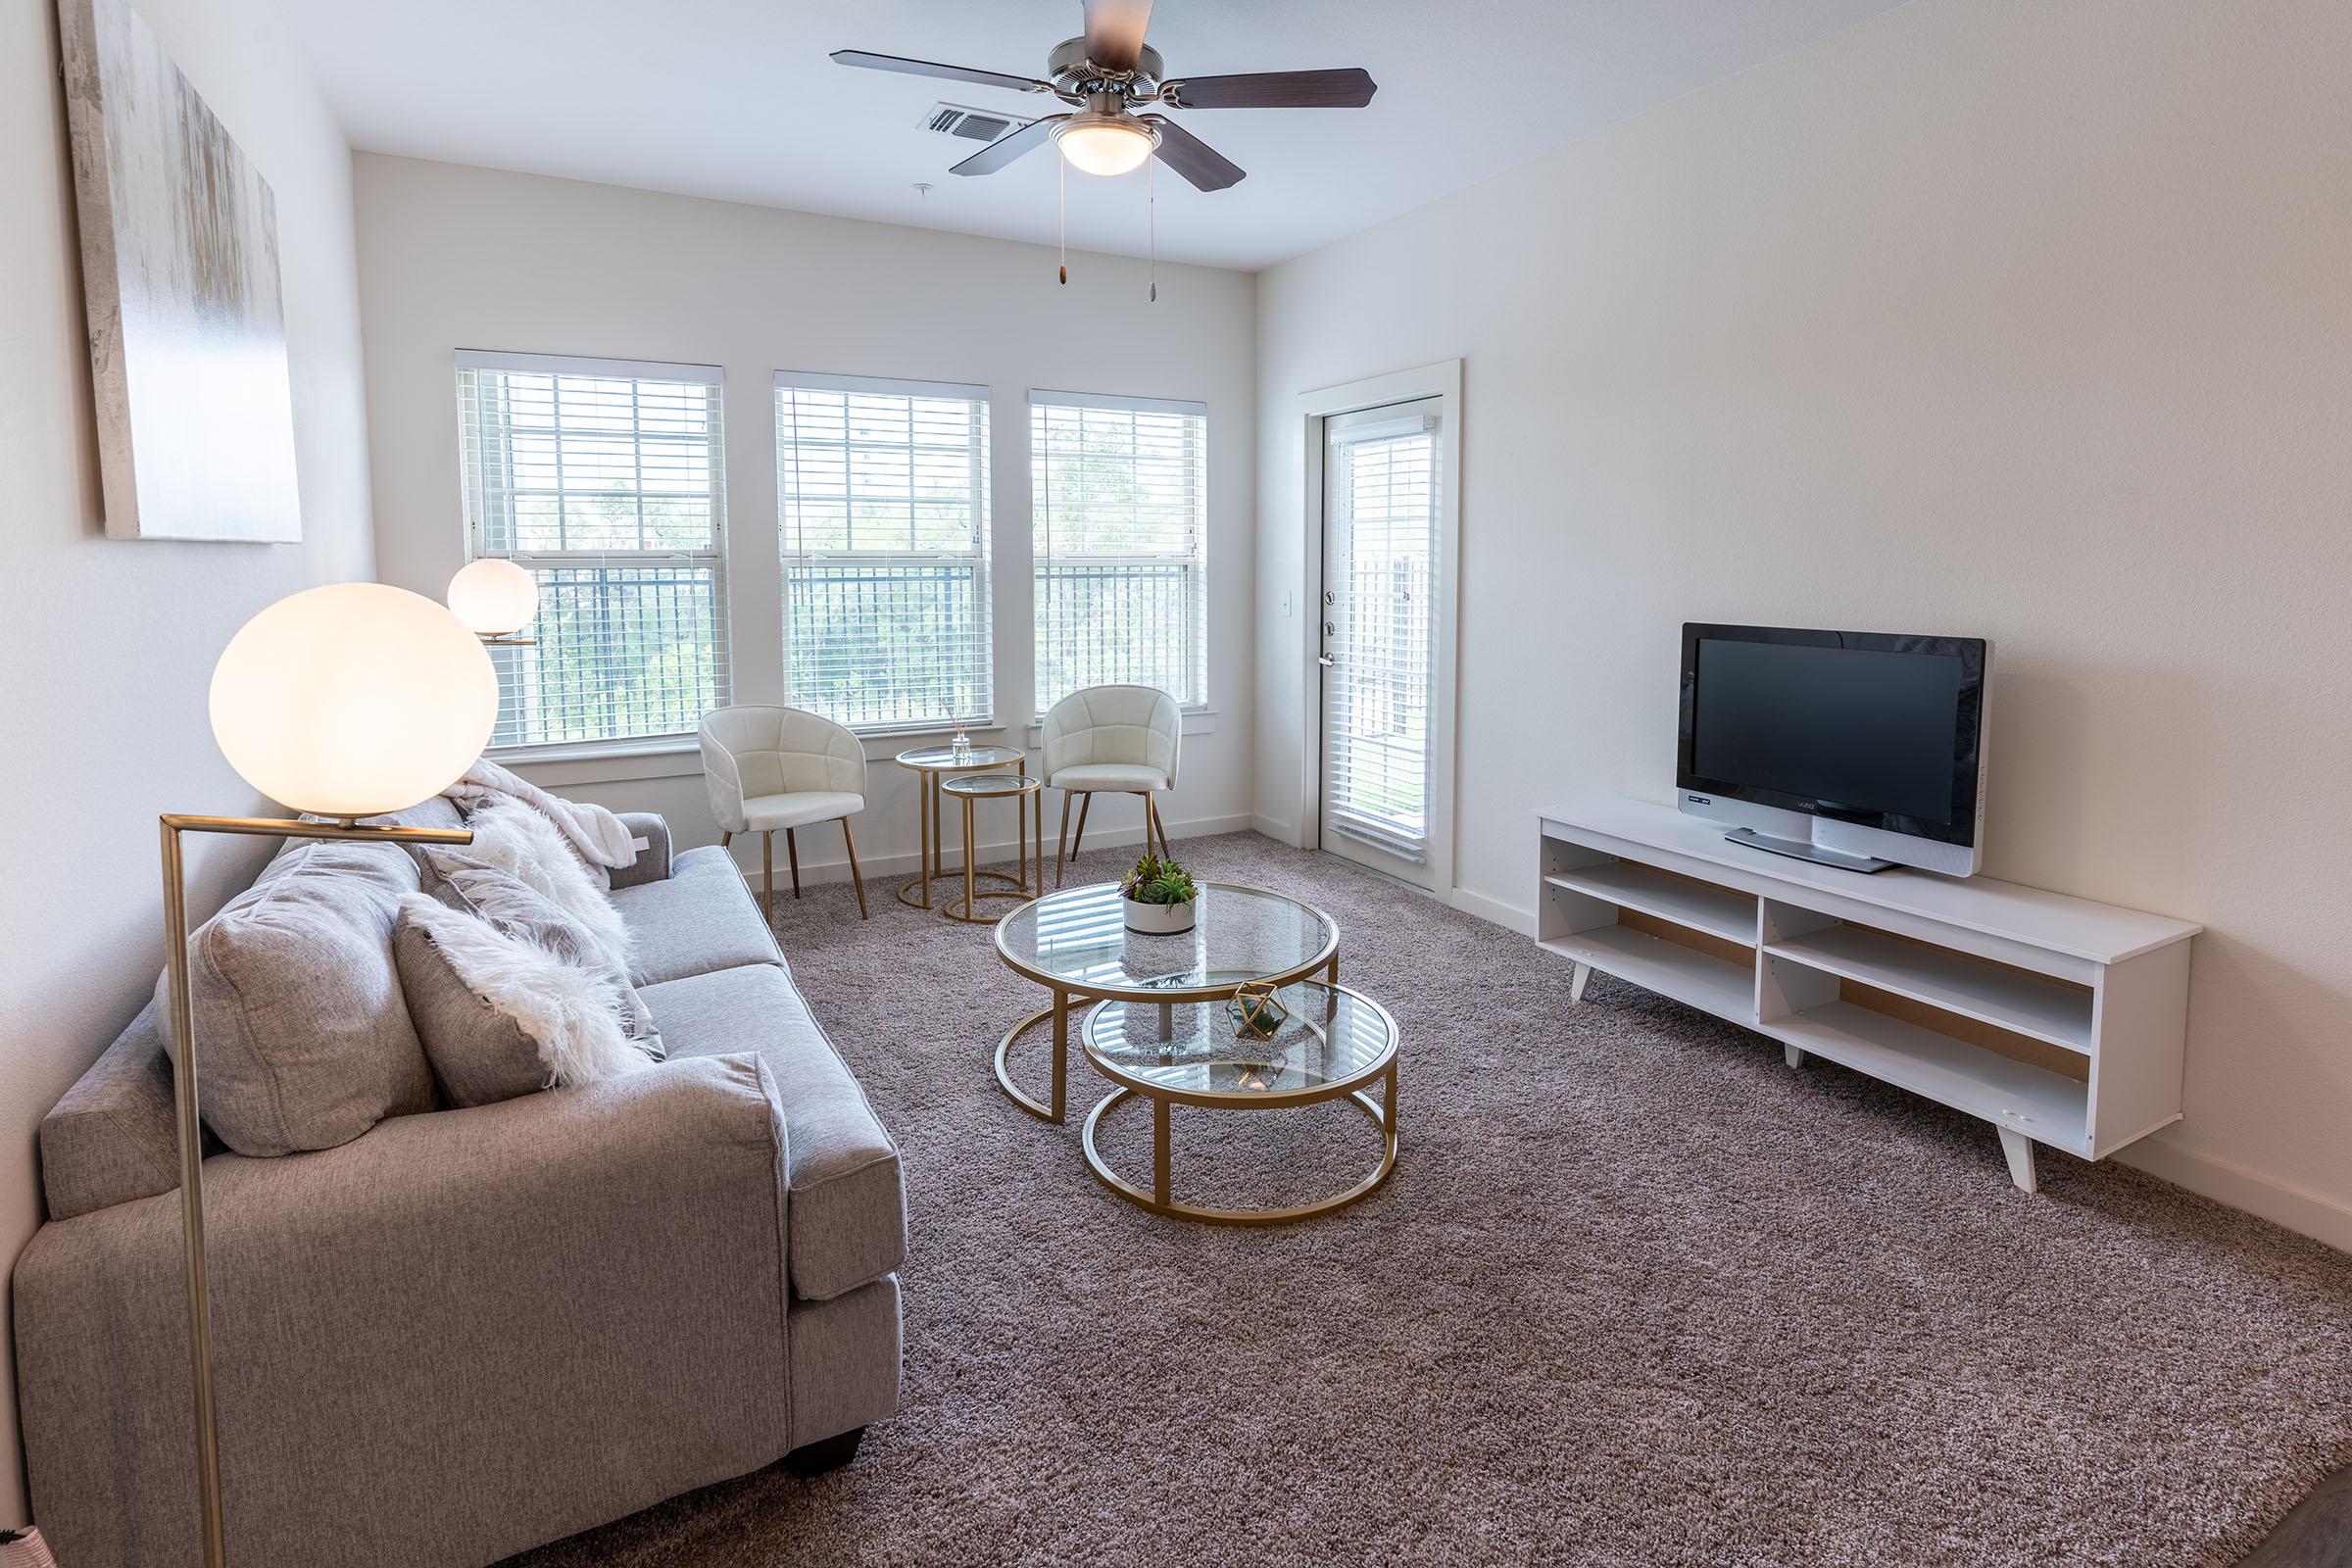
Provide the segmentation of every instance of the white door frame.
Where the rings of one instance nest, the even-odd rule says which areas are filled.
[[[1455,744],[1462,360],[1451,359],[1393,373],[1301,393],[1296,403],[1305,476],[1302,502],[1303,602],[1297,652],[1301,710],[1312,743],[1302,748],[1298,847],[1320,849],[1320,792],[1323,767],[1321,640],[1326,420],[1334,416],[1436,397],[1441,403],[1433,635],[1435,639],[1429,729],[1431,778],[1430,846],[1435,895],[1450,903],[1455,891]]]

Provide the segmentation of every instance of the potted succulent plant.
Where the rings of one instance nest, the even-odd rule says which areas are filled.
[[[1145,854],[1120,886],[1127,930],[1149,934],[1170,934],[1190,931],[1194,927],[1198,891],[1192,877],[1178,862]]]

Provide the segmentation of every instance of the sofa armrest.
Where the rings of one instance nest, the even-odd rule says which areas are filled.
[[[634,840],[644,840],[645,847],[639,850],[636,860],[629,866],[614,868],[610,872],[610,886],[614,889],[666,879],[671,874],[671,837],[665,818],[651,812],[622,812],[617,815]]]
[[[598,1086],[390,1120],[342,1148],[265,1160],[220,1155],[205,1166],[213,1346],[231,1557],[251,1563],[485,1562],[772,1461],[790,1448],[783,1122],[768,1072],[755,1055],[670,1061]],[[19,1258],[14,1283],[21,1410],[34,1500],[45,1532],[67,1561],[183,1563],[196,1556],[178,1201],[172,1193],[45,1225]]]

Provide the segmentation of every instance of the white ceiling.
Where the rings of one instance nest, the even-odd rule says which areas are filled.
[[[359,149],[1050,243],[1055,238],[1055,158],[1044,150],[994,175],[964,178],[945,172],[974,146],[922,128],[935,101],[1036,116],[1058,107],[1040,96],[835,66],[826,55],[845,46],[1042,76],[1048,49],[1082,29],[1079,0],[287,0],[328,103]],[[1368,68],[1380,90],[1367,109],[1176,111],[1187,126],[1250,172],[1239,187],[1205,195],[1159,170],[1156,240],[1162,257],[1257,270],[1366,227],[1901,3],[1886,0],[1159,0],[1148,34],[1174,75],[1349,66]],[[1100,180],[1071,174],[1068,240],[1074,248],[1145,253],[1145,177]]]

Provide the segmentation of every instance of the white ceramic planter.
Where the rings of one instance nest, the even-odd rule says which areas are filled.
[[[1131,931],[1152,935],[1181,933],[1192,930],[1196,919],[1196,900],[1174,905],[1152,904],[1122,899],[1126,928]]]

